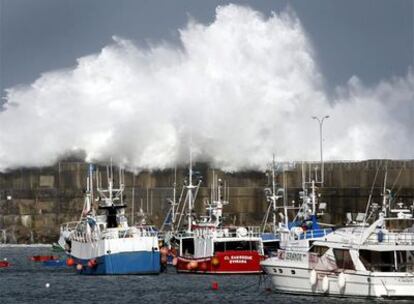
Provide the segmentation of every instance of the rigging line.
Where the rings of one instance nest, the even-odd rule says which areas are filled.
[[[400,177],[402,172],[404,169],[405,168],[400,168],[399,172],[391,188],[391,192],[392,192],[398,181]]]
[[[372,184],[369,196],[366,207],[364,219],[361,232],[360,235],[360,239],[358,243],[358,253],[361,245],[364,229],[365,231],[365,226],[367,219],[368,210],[371,202],[374,188],[378,175],[379,171],[381,167],[378,167],[375,175],[374,180]]]

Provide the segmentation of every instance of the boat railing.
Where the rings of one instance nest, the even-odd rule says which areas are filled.
[[[414,245],[414,233],[410,232],[411,233],[407,233],[401,232],[401,233],[377,231],[371,234],[364,243],[367,244],[377,244],[398,245]]]
[[[139,237],[140,236],[158,236],[159,232],[158,231],[154,226],[142,225],[138,225],[134,227],[137,229]]]
[[[236,228],[232,227],[214,228],[213,229],[209,228],[198,228],[193,231],[193,235],[201,237],[213,237],[220,238],[251,237],[255,237],[259,238],[261,234],[259,226],[249,226],[245,227],[240,227]]]
[[[100,233],[96,232],[85,233],[81,231],[74,231],[71,235],[71,240],[77,241],[83,243],[95,242],[95,241],[99,240],[99,234]]]
[[[80,222],[78,221],[73,221],[71,222],[64,223],[60,226],[60,230],[61,232],[66,231],[70,231],[68,232],[75,230]]]
[[[306,230],[296,235],[299,240],[310,239],[319,238],[324,237],[331,233],[334,230],[331,228],[325,228],[323,229],[316,229]]]

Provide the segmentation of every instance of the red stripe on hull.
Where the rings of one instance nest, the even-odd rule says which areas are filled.
[[[227,251],[225,252],[217,252],[214,257],[190,258],[178,256],[177,259],[177,272],[184,273],[222,274],[258,274],[263,272],[259,262],[265,258],[256,251]]]

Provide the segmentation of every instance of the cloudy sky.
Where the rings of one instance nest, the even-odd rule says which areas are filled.
[[[109,43],[114,35],[127,38],[142,44],[164,40],[179,44],[177,30],[185,25],[190,17],[204,23],[210,23],[215,19],[215,7],[229,3],[228,1],[208,1],[180,0],[174,1],[140,0],[0,0],[1,8],[1,90],[18,84],[32,82],[43,72],[53,69],[74,66],[78,57],[96,52]],[[413,0],[358,0],[336,1],[325,0],[303,1],[256,1],[231,1],[247,5],[269,16],[272,11],[278,12],[290,6],[298,16],[310,38],[316,51],[318,61],[329,86],[341,85],[355,74],[364,82],[371,84],[392,76],[405,75],[408,67],[413,64]]]
[[[319,154],[314,142],[318,134],[310,115],[331,115],[330,124],[326,128],[326,154],[329,159],[413,158],[413,103],[414,13],[413,0],[281,1],[228,1],[38,0],[0,0],[0,88],[6,105],[0,116],[0,169],[22,166],[48,165],[67,152],[82,150],[91,161],[113,157],[127,166],[138,168],[163,168],[185,159],[186,139],[190,133],[199,158],[226,169],[260,168],[273,152],[283,159],[314,159]],[[101,118],[94,120],[82,115],[87,111],[94,111]],[[34,157],[31,149],[37,142],[43,146]]]

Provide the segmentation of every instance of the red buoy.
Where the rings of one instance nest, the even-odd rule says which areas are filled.
[[[213,281],[212,284],[211,288],[213,289],[211,290],[218,290],[219,288],[218,282],[217,281]]]
[[[75,265],[75,260],[72,258],[67,258],[66,261],[66,265],[69,267],[71,267]]]
[[[92,268],[96,267],[97,263],[95,259],[90,259],[87,264],[89,268]]]

